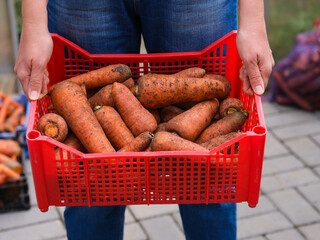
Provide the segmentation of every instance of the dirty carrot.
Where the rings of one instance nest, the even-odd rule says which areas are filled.
[[[160,113],[161,118],[161,122],[167,122],[171,120],[171,119],[184,112],[184,110],[175,106],[172,105],[167,107],[162,108],[161,112]]]
[[[122,84],[117,82],[113,84],[112,92],[112,96],[114,100],[116,107],[122,118],[135,137],[146,131],[153,132],[157,128],[157,124],[156,120],[152,114],[148,110],[144,108],[138,100],[132,93],[131,91]]]
[[[143,132],[129,143],[119,150],[118,152],[139,152],[143,151],[149,146],[151,142],[154,137],[154,134],[150,132]]]
[[[21,154],[21,148],[18,142],[17,142],[13,140],[4,139],[0,139],[0,153],[4,154],[10,157],[16,155],[16,156],[20,156]]]
[[[194,102],[213,99],[216,98],[220,98],[226,95],[224,85],[222,82],[215,79],[193,78],[177,77],[173,75],[147,74],[138,79],[137,97],[144,107],[151,109],[159,108],[184,102]]]
[[[54,88],[51,93],[51,100],[55,110],[60,115],[64,118],[68,125],[84,146],[89,153],[95,153],[116,152],[112,146],[105,135],[103,130],[95,116],[80,86],[74,82],[68,81],[64,81],[57,84]]]
[[[158,125],[161,121],[161,119],[160,114],[158,109],[148,109],[149,112],[153,115],[156,120],[156,121]]]
[[[3,163],[7,161],[11,161],[11,158],[6,155],[2,153],[0,153],[0,163]]]
[[[225,77],[221,75],[213,74],[205,74],[203,78],[206,79],[211,79],[220,81],[224,86],[225,90],[224,95],[220,96],[222,97],[216,97],[220,100],[224,99],[228,97],[229,97],[231,90],[231,84],[229,80]]]
[[[66,138],[68,134],[68,127],[66,121],[59,115],[55,113],[47,113],[40,118],[37,124],[37,130],[44,136],[50,137],[60,142],[63,142]]]
[[[16,173],[20,175],[22,172],[22,165],[17,161],[9,160],[11,161],[7,161],[3,163],[5,166],[9,168]]]
[[[14,132],[16,128],[20,123],[20,120],[21,118],[24,114],[24,110],[23,106],[17,106],[12,113],[5,121],[3,125],[4,126],[4,130],[10,132]]]
[[[85,148],[78,138],[76,137],[74,133],[69,131],[68,135],[64,142],[63,143],[68,146],[81,152],[85,152],[86,149]]]
[[[17,173],[12,170],[8,167],[3,164],[0,164],[0,174],[2,174],[6,175],[7,178],[19,178],[20,176],[21,175]]]
[[[67,81],[71,81],[76,83],[80,85],[84,82],[85,82],[85,86],[87,90],[90,89],[101,87],[112,83],[117,81],[118,82],[122,82],[130,78],[132,75],[130,68],[126,65],[122,64],[114,64],[106,67],[103,67],[99,69],[93,70],[88,72],[68,79]],[[50,95],[53,89],[54,85],[48,91]]]
[[[151,150],[154,151],[207,151],[209,150],[195,143],[188,140],[182,138],[175,134],[167,132],[159,132],[157,133],[156,133],[154,138],[152,142],[151,143]]]
[[[223,100],[220,105],[219,110],[220,116],[221,118],[226,116],[231,113],[235,111],[240,111],[240,112],[244,110],[244,106],[240,99],[234,98],[228,98],[224,100]]]
[[[194,67],[190,68],[182,70],[181,71],[174,74],[173,75],[181,77],[187,77],[202,78],[205,74],[206,73],[205,69],[204,69],[197,67]]]
[[[157,127],[155,131],[155,133],[163,131],[167,131],[167,127],[168,123],[166,122],[162,122],[164,123],[160,123]]]
[[[221,135],[223,135],[240,130],[248,116],[248,112],[249,111],[245,110],[243,112],[239,112],[237,111],[232,113],[212,124],[202,132],[198,138],[197,137],[196,143],[200,144],[210,140],[211,139]]]
[[[225,135],[221,135],[209,140],[209,141],[206,142],[201,144],[200,145],[210,150],[210,151],[226,142],[231,140],[231,139],[235,138],[243,133],[240,131],[236,131],[238,132],[232,132]],[[231,151],[231,146],[228,146],[227,151],[227,153],[230,153]],[[236,144],[235,147],[236,147],[240,144]]]
[[[180,136],[190,141],[194,141],[198,136],[206,127],[210,125],[211,121],[215,115],[218,111],[219,107],[219,101],[216,99],[210,100],[201,102],[196,105],[190,109],[178,115],[170,120],[166,126],[166,130],[176,132]]]
[[[106,135],[110,142],[116,150],[118,150],[122,148],[131,142],[134,138],[133,134],[131,132],[126,125],[117,111],[113,108],[109,106],[104,106],[102,107],[96,107],[95,110],[95,114]]]
[[[4,131],[4,123],[6,119],[7,115],[7,112],[10,105],[11,100],[9,98],[5,98],[2,106],[0,110],[0,132],[3,131]]]
[[[115,107],[114,102],[112,96],[112,84],[110,84],[104,87],[91,97],[88,100],[92,108],[93,108],[96,106],[108,106]],[[135,87],[134,80],[131,78],[122,83],[127,87],[127,88],[131,90],[131,92],[135,94],[136,89]]]

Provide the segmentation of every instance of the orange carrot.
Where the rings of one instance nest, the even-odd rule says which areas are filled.
[[[7,178],[19,178],[20,176],[21,175],[17,173],[12,170],[8,167],[3,164],[0,164],[0,174],[2,174],[6,175]]]
[[[155,129],[155,133],[163,131],[167,131],[167,127],[168,123],[166,122],[162,122],[164,123],[161,123],[158,125],[156,131]]]
[[[159,113],[158,109],[148,109],[149,112],[153,115],[156,120],[156,121],[158,125],[161,121],[160,113]]]
[[[204,101],[196,105],[192,108],[171,119],[166,126],[166,130],[175,132],[179,134],[179,136],[191,141],[194,141],[198,136],[211,122],[213,118],[218,111],[219,107],[219,101],[216,99],[212,100]]]
[[[231,90],[231,84],[229,80],[225,77],[221,75],[213,74],[205,74],[203,78],[206,79],[211,79],[220,81],[224,86],[225,90],[225,94],[219,97],[216,97],[220,100],[227,98],[230,94]]]
[[[109,65],[109,66],[94,70],[88,72],[68,79],[68,81],[71,81],[76,83],[80,85],[84,82],[85,82],[85,87],[87,90],[105,86],[114,82],[122,82],[130,78],[132,75],[130,68],[126,65],[122,64],[116,64],[112,65]],[[53,90],[54,86],[52,86],[48,91],[50,95],[52,90]]]
[[[14,155],[19,156],[21,155],[21,151],[22,151],[20,146],[19,143],[13,140],[4,139],[0,139],[0,153],[4,154],[10,157]]]
[[[2,153],[0,153],[0,163],[5,163],[3,162],[11,161],[11,158],[6,155]]]
[[[184,102],[182,103],[175,104],[175,106],[184,110],[188,110],[200,102]]]
[[[21,118],[24,114],[24,110],[23,106],[19,106],[17,107],[16,107],[12,114],[7,118],[3,125],[4,126],[4,130],[7,131],[11,132],[15,132],[16,127],[20,124],[20,120]]]
[[[80,86],[74,82],[68,81],[64,81],[57,84],[54,88],[51,93],[51,100],[56,112],[64,118],[68,125],[72,130],[84,146],[88,151],[90,153],[96,153],[115,152],[114,148],[113,148],[105,135],[103,130],[95,116]]]
[[[58,141],[63,142],[66,138],[68,134],[68,127],[66,121],[59,115],[55,113],[47,113],[40,118],[37,124],[37,129],[41,134],[41,135],[50,137]]]
[[[200,145],[210,150],[210,151],[228,141],[229,141],[234,138],[242,134],[242,132],[240,131],[236,132],[232,132],[225,135],[221,135],[209,140],[209,141],[206,142],[201,144]],[[227,151],[227,153],[230,153],[231,151],[231,146],[228,146]],[[238,145],[240,144],[236,144],[236,148]]]
[[[151,150],[154,151],[207,151],[209,150],[197,144],[187,140],[180,137],[175,134],[167,132],[159,132],[157,133],[156,133],[154,138],[152,142],[151,143]]]
[[[114,108],[108,106],[105,106],[101,107],[96,107],[95,110],[95,114],[107,137],[115,149],[118,150],[122,148],[131,142],[134,138],[133,134],[131,132],[126,125],[119,114]]]
[[[11,161],[7,161],[3,163],[5,166],[9,168],[16,173],[20,175],[22,172],[22,165],[17,161],[9,160]]]
[[[226,94],[225,92],[224,85],[219,81],[214,79],[194,78],[177,77],[173,75],[148,74],[143,76],[138,80],[137,97],[144,107],[151,109],[159,108],[184,102],[193,102],[213,99],[216,98],[220,98]]]
[[[6,175],[4,174],[0,174],[0,185],[2,185],[6,183],[7,179]]]
[[[171,120],[171,119],[184,112],[185,111],[175,106],[172,105],[167,107],[162,108],[161,112],[160,113],[161,118],[161,122],[167,122]]]
[[[86,150],[85,148],[80,141],[75,135],[73,132],[69,131],[69,133],[67,137],[63,143],[68,146],[77,150],[81,152],[85,152]]]
[[[10,105],[11,100],[8,98],[7,97],[4,101],[3,105],[0,111],[0,132],[4,131],[4,123],[6,119],[7,115],[7,112]]]
[[[157,124],[156,120],[152,114],[148,110],[143,107],[139,101],[135,97],[130,90],[120,83],[114,83],[112,90],[112,96],[118,111],[126,124],[135,137],[146,131],[153,132],[157,128]]]
[[[244,110],[243,112],[239,112],[237,111],[223,118],[212,124],[202,132],[198,138],[197,137],[196,143],[200,144],[209,141],[209,140],[218,136],[223,135],[240,130],[248,116],[248,111]]]
[[[204,69],[197,67],[191,67],[193,68],[184,69],[186,70],[181,70],[181,71],[174,74],[176,76],[183,77],[187,77],[202,78],[205,74],[206,73],[205,69]]]
[[[153,133],[149,132],[143,132],[133,140],[118,151],[119,152],[140,152],[145,150],[150,144],[154,136]]]
[[[224,100],[223,100],[220,105],[219,110],[220,116],[221,118],[226,116],[230,114],[235,111],[240,111],[240,112],[244,110],[244,106],[240,99],[234,98],[228,98]]]
[[[108,106],[115,107],[113,98],[112,97],[112,84],[108,84],[110,85],[105,86],[94,95],[90,98],[88,100],[92,108],[93,108],[96,106]],[[132,78],[130,78],[124,82],[122,83],[129,89],[130,89],[134,95],[136,90],[134,82]]]

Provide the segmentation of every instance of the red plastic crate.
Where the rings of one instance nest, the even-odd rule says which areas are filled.
[[[84,154],[52,139],[40,135],[36,128],[37,120],[47,112],[47,107],[50,103],[49,97],[31,103],[30,117],[27,133],[27,138],[38,204],[40,211],[47,211],[50,205],[59,206],[83,206],[150,204],[226,203],[247,201],[250,207],[255,207],[258,202],[266,131],[260,96],[250,97],[242,92],[242,83],[238,77],[241,63],[236,46],[236,32],[233,31],[216,42],[199,52],[143,54],[90,54],[69,41],[53,33],[54,49],[48,68],[51,85],[76,75],[111,64],[120,63],[127,64],[131,68],[135,81],[139,76],[149,73],[174,73],[186,68],[197,66],[203,68],[209,73],[225,75],[231,82],[232,86],[231,97],[237,97],[244,102],[246,109],[250,110],[250,116],[242,129],[244,133],[209,153],[203,152],[155,152],[92,154]],[[235,142],[239,142],[239,153],[234,153]],[[228,145],[232,145],[231,154],[226,151]]]

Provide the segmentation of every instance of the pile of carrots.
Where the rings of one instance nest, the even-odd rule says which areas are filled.
[[[8,179],[14,179],[19,178],[22,172],[22,168],[21,164],[17,160],[18,156],[19,158],[21,154],[21,148],[18,142],[13,140],[4,139],[0,139],[0,185],[4,184],[6,183]]]
[[[26,118],[24,108],[21,104],[15,101],[4,93],[0,92],[0,132],[15,132],[17,126],[18,126],[25,123]]]
[[[163,74],[148,74],[140,77],[136,84],[132,78],[130,68],[122,64],[115,64],[77,76],[61,82],[51,87],[48,93],[51,99],[50,113],[44,115],[38,120],[37,129],[42,135],[50,137],[82,152],[89,153],[122,152],[155,151],[209,151],[241,134],[240,130],[248,117],[249,113],[239,99],[229,97],[231,89],[230,81],[223,76],[212,74],[207,74],[204,69],[195,67],[183,70],[177,73],[169,75]]]

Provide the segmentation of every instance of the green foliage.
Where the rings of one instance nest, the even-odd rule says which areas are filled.
[[[273,53],[274,57],[276,61],[281,59],[287,55],[290,51],[294,42],[296,34],[303,32],[308,31],[312,29],[313,23],[316,18],[320,18],[320,0],[268,0],[268,34],[270,43]]]
[[[21,7],[21,4],[22,0],[15,0],[15,7],[16,15],[17,27],[17,31],[20,33],[21,32],[22,24]]]

